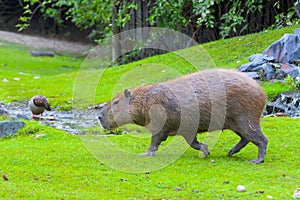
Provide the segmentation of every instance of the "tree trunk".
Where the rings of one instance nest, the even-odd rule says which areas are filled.
[[[112,30],[113,34],[112,41],[112,62],[116,62],[118,58],[121,54],[120,36],[120,30],[117,24],[116,25],[116,20],[118,16],[118,6],[112,1],[113,14],[112,17]]]

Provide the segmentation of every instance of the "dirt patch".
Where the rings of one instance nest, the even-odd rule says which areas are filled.
[[[25,46],[30,47],[33,49],[44,49],[59,52],[81,53],[86,53],[92,46],[91,44],[87,44],[76,42],[72,42],[55,39],[51,38],[47,38],[22,34],[4,31],[0,31],[0,40],[8,41],[9,42],[21,44]],[[0,44],[1,46],[1,41]]]

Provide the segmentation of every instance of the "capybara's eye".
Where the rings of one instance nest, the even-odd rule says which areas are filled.
[[[118,104],[120,100],[118,99],[114,101],[113,104],[114,105]]]

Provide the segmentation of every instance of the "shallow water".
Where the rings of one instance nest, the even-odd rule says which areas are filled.
[[[88,128],[99,128],[99,133],[101,130],[100,124],[97,115],[98,110],[94,108],[90,108],[85,110],[59,111],[55,110],[49,111],[45,111],[42,116],[36,116],[32,119],[30,110],[27,102],[16,102],[18,101],[7,104],[2,104],[0,108],[6,110],[9,116],[13,117],[22,118],[28,120],[35,120],[40,121],[41,124],[45,124],[54,128],[63,130],[73,134],[84,134]]]

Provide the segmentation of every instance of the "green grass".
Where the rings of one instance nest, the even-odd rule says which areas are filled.
[[[0,51],[0,99],[5,102],[9,102],[17,100],[28,100],[32,96],[38,94],[44,95],[48,97],[52,106],[65,110],[71,109],[73,101],[86,96],[85,100],[79,99],[80,103],[76,103],[75,107],[83,108],[90,104],[100,103],[108,100],[120,91],[128,87],[133,87],[142,83],[147,83],[160,81],[184,75],[202,69],[215,67],[230,68],[236,68],[243,63],[246,63],[249,56],[255,53],[260,53],[275,40],[280,38],[284,33],[291,33],[300,26],[294,26],[272,31],[266,31],[262,33],[243,36],[230,39],[216,41],[171,53],[152,57],[126,65],[113,67],[108,67],[108,65],[101,65],[101,62],[92,62],[79,58],[75,58],[67,56],[55,56],[54,58],[44,57],[32,57],[25,47],[4,42],[1,42]],[[270,89],[266,90],[271,92],[271,96],[275,96],[280,92],[286,90],[286,87],[277,87],[274,95],[274,90]],[[87,69],[94,71],[86,73]],[[19,81],[13,80],[20,77]],[[88,80],[92,84],[86,84]],[[124,74],[128,74],[127,78]]]
[[[194,199],[266,199],[268,194],[276,199],[291,199],[294,190],[300,187],[299,135],[300,119],[282,118],[263,118],[261,123],[263,131],[269,138],[269,144],[265,164],[255,165],[247,161],[257,157],[257,147],[251,144],[233,157],[227,157],[227,153],[240,139],[230,131],[223,132],[214,147],[213,142],[210,146],[211,154],[206,158],[202,158],[200,153],[180,143],[180,137],[174,137],[163,143],[155,157],[151,158],[136,155],[146,151],[150,143],[150,136],[142,129],[133,132],[134,127],[128,126],[129,134],[107,137],[100,137],[96,135],[76,136],[42,125],[34,121],[26,121],[26,127],[22,129],[16,137],[0,138],[0,199]],[[291,33],[298,27],[292,27],[213,42],[168,54],[156,56],[126,65],[96,69],[103,63],[65,56],[56,56],[52,58],[30,56],[25,47],[0,41],[0,102],[23,101],[38,93],[48,97],[52,106],[61,109],[81,108],[108,100],[123,89],[146,83],[161,81],[206,68],[215,67],[236,68],[247,61],[248,56],[260,52],[285,33]],[[271,99],[289,88],[282,83],[263,83],[263,87]],[[213,137],[208,134],[198,135],[199,140],[209,142]],[[244,185],[248,190],[244,193],[238,193],[235,188],[239,185]],[[94,133],[100,132],[100,128],[96,127],[89,132]],[[3,174],[7,177],[7,182],[2,178]],[[207,58],[206,50],[212,60]],[[140,173],[133,173],[134,169]],[[264,193],[257,193],[260,189]]]
[[[0,174],[8,177],[8,181],[0,180],[1,185],[0,194],[1,199],[200,199],[266,199],[267,194],[277,199],[291,199],[294,190],[300,186],[299,173],[300,175],[299,146],[300,136],[298,132],[300,125],[300,119],[278,118],[263,118],[262,123],[262,129],[269,139],[268,153],[264,164],[255,165],[247,161],[257,156],[257,148],[253,144],[249,145],[240,152],[232,157],[227,157],[227,152],[239,139],[236,135],[229,131],[222,133],[217,143],[211,150],[211,155],[204,159],[198,157],[200,153],[190,148],[180,157],[161,169],[147,173],[147,168],[141,173],[130,173],[112,169],[106,160],[97,160],[84,145],[82,138],[43,126],[31,124],[38,133],[46,136],[35,139],[35,134],[27,135],[23,132],[21,136],[0,140]],[[123,149],[139,153],[144,152],[149,144],[150,138],[140,138],[130,135],[125,135],[109,137],[109,141],[115,145],[119,145]],[[172,156],[172,152],[159,153],[153,158],[143,158],[155,164],[155,160]],[[237,185],[244,185],[248,190],[244,193],[238,193],[236,189]],[[111,151],[108,156],[117,156]],[[263,189],[263,195],[256,192]],[[177,146],[172,146],[175,151]],[[131,159],[126,162],[133,162]],[[26,133],[30,133],[29,128]],[[205,137],[201,135],[199,139]],[[119,165],[119,169],[124,168]]]

